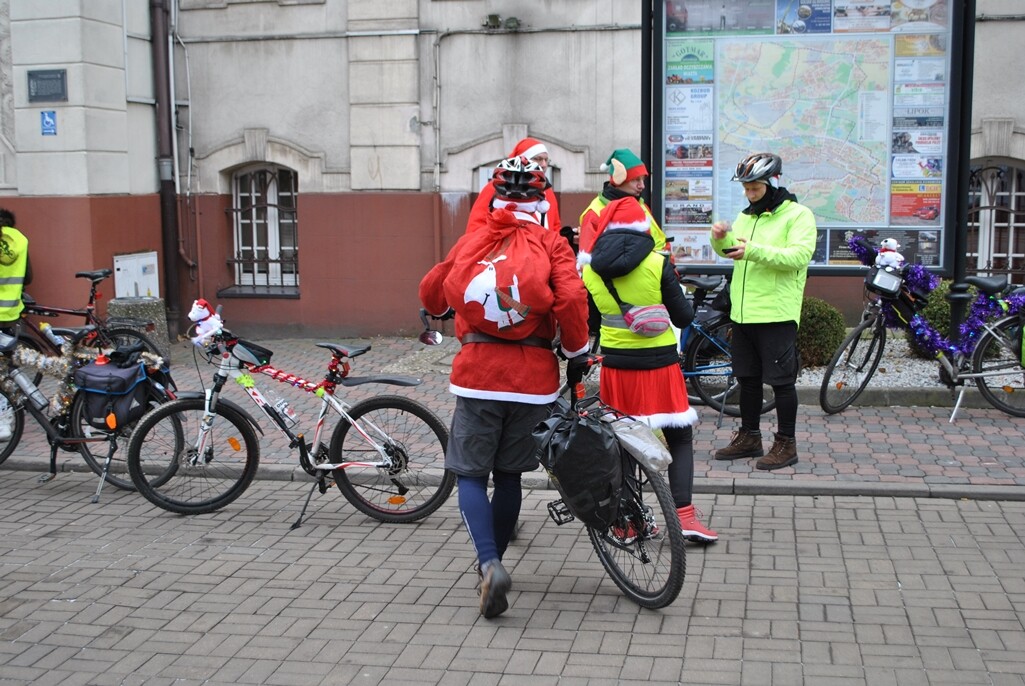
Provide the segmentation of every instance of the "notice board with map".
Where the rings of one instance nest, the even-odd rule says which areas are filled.
[[[820,233],[812,265],[825,268],[857,265],[845,242],[854,231],[865,231],[875,240],[896,237],[907,260],[934,266],[943,265],[943,226],[952,208],[953,175],[948,163],[960,133],[954,127],[951,65],[961,58],[951,29],[962,0],[666,0],[655,4],[661,11],[661,53],[654,77],[657,81],[654,140],[653,198],[679,263],[726,264],[709,249],[709,226],[718,219],[732,219],[748,205],[739,183],[730,181],[737,163],[750,152],[770,151],[784,159],[781,183],[814,212]]]

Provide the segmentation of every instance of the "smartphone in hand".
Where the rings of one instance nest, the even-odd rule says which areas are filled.
[[[738,246],[734,245],[736,246],[731,246],[723,249],[722,252],[725,254],[730,254],[739,250],[741,246]]]

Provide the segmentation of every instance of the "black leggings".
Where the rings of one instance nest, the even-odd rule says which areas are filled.
[[[693,427],[666,427],[662,429],[672,460],[668,468],[669,485],[676,508],[684,507],[691,504],[692,500],[694,470],[693,455]]]
[[[744,429],[750,431],[759,431],[762,400],[762,383],[759,377],[742,377],[738,379],[741,390],[739,406],[741,414],[741,424]],[[776,401],[776,411],[778,427],[778,433],[786,437],[794,437],[796,433],[796,422],[798,406],[798,398],[795,383],[772,386]]]

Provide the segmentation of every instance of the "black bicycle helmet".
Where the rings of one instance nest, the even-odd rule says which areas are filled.
[[[545,190],[551,186],[541,166],[525,157],[512,157],[500,162],[493,173],[492,182],[497,197],[508,200],[528,201],[544,197]]]
[[[737,166],[732,181],[747,182],[763,181],[767,183],[769,179],[780,175],[782,170],[782,159],[773,153],[754,153],[744,158]]]

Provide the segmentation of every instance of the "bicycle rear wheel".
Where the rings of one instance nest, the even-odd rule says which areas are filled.
[[[97,328],[97,335],[89,341],[89,345],[106,349],[111,349],[133,345],[137,343],[142,343],[147,351],[159,355],[164,355],[155,342],[144,334],[128,327]]]
[[[624,488],[616,524],[606,529],[587,528],[588,535],[600,561],[613,581],[630,600],[645,608],[655,609],[669,606],[677,597],[685,580],[686,566],[685,541],[670,490],[662,475],[631,458],[625,458]],[[633,532],[634,540],[622,537],[622,532]]]
[[[8,434],[2,427],[9,427],[9,435],[0,439],[0,463],[4,462],[13,452],[17,446],[24,430],[24,420],[25,412],[23,408],[17,405],[6,391],[0,388],[0,435]]]
[[[248,488],[257,471],[259,459],[259,440],[250,422],[244,415],[222,403],[218,404],[211,426],[204,439],[200,431],[204,414],[204,398],[187,398],[164,403],[144,416],[132,432],[128,450],[128,468],[133,482],[141,494],[154,505],[178,514],[201,514],[221,509],[235,500]]]
[[[726,415],[740,417],[740,388],[732,371],[731,341],[732,337],[732,323],[725,319],[704,329],[692,331],[693,340],[689,344],[682,363],[683,373],[693,389],[703,402],[717,412],[722,410]],[[775,409],[776,401],[772,387],[763,384],[761,415]]]
[[[166,396],[151,386],[148,392],[146,407],[137,407],[132,410],[131,420],[127,425],[116,427],[118,449],[113,454],[106,481],[119,489],[130,491],[136,490],[129,473],[127,456],[131,436],[139,421],[146,412],[166,401]],[[88,421],[85,394],[79,390],[73,399],[70,414],[71,434],[76,437],[95,438],[108,438],[111,430],[97,428]],[[79,451],[89,468],[97,475],[102,475],[106,458],[106,452],[109,448],[109,440],[91,442],[79,444]]]
[[[336,464],[343,462],[380,462],[383,458],[371,443],[361,435],[361,429],[370,435],[376,443],[383,445],[391,464],[389,468],[355,466],[337,470],[334,475],[337,486],[344,497],[361,512],[382,522],[401,523],[417,521],[436,511],[450,495],[455,483],[455,475],[444,468],[444,458],[449,434],[440,419],[423,405],[402,396],[380,396],[357,403],[348,412],[359,428],[350,432],[350,423],[342,420],[335,428],[329,447],[329,461]]]
[[[863,320],[843,341],[826,368],[820,388],[819,400],[821,408],[828,414],[834,414],[842,411],[851,405],[862,393],[878,368],[884,349],[886,338],[886,329],[880,317],[876,316]]]
[[[1022,323],[1017,315],[1012,315],[996,323],[981,336],[972,357],[972,373],[981,375],[974,380],[981,394],[991,405],[1012,416],[1025,417],[1025,368],[1022,364]]]

